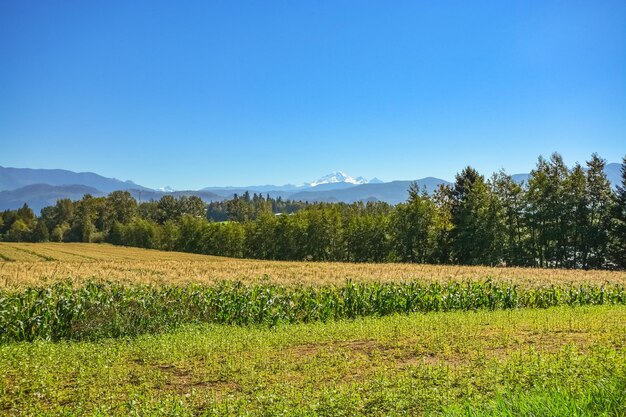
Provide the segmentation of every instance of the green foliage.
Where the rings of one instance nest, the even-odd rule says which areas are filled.
[[[26,203],[22,207],[16,210],[6,210],[2,213],[0,225],[0,237],[4,237],[4,240],[9,241],[30,241],[32,238],[32,232],[36,226],[37,220],[33,212]]]
[[[65,237],[69,231],[70,227],[67,223],[62,223],[60,224],[55,226],[51,233],[50,238],[51,242],[61,242],[65,240]]]
[[[68,284],[58,284],[45,288],[30,288],[14,293],[0,292],[0,342],[69,339],[76,340],[126,336],[163,331],[188,323],[214,323],[275,326],[280,323],[321,322],[366,316],[382,316],[399,313],[489,309],[544,308],[562,305],[574,306],[612,304],[626,304],[626,290],[621,286],[580,286],[528,288],[496,284],[490,281],[479,283],[424,284],[416,281],[404,283],[354,283],[349,281],[342,287],[331,286],[317,287],[286,287],[269,284],[244,285],[240,282],[225,281],[215,286],[190,285],[184,286],[139,286],[127,287],[117,284],[87,283],[84,287],[74,288]]]
[[[220,222],[229,220],[234,221],[257,220],[262,214],[273,213],[278,213],[289,214],[294,213],[311,205],[307,202],[283,200],[281,197],[275,198],[271,198],[268,194],[265,198],[260,194],[254,193],[251,197],[249,193],[244,193],[242,196],[234,195],[232,199],[212,202],[207,205],[206,212],[207,218],[212,221]]]
[[[502,259],[501,250],[503,243],[501,223],[501,213],[496,195],[491,192],[483,176],[471,167],[467,167],[457,176],[452,192],[451,220],[452,224],[451,234],[453,245],[453,259],[457,262],[462,264],[491,265],[499,263]]]
[[[365,214],[350,217],[345,230],[345,234],[346,256],[348,261],[357,262],[383,262],[389,260],[391,240],[389,225],[390,221],[388,216],[384,214]]]
[[[556,416],[595,417],[599,416],[614,417],[626,415],[626,377],[608,377],[591,383],[584,389],[572,390],[554,389],[540,389],[536,388],[528,392],[516,392],[506,395],[500,395],[486,404],[478,405],[468,404],[464,407],[455,406],[448,409],[443,414],[451,417],[456,416],[478,417],[483,416],[509,417],[518,416]]]
[[[150,249],[159,247],[159,233],[160,231],[157,225],[151,221],[136,217],[128,225],[124,226],[121,234],[122,238],[122,243],[125,245],[146,248]]]
[[[138,213],[138,206],[136,201],[128,191],[113,191],[107,198],[109,207],[113,215],[113,220],[123,224],[130,222]]]
[[[391,218],[392,243],[397,259],[403,262],[433,262],[432,248],[434,247],[435,231],[435,225],[437,213],[435,205],[431,199],[426,195],[420,195],[414,189],[407,203],[398,205],[395,210]]]
[[[43,220],[39,219],[36,224],[35,228],[32,235],[32,242],[48,242],[50,238],[50,234],[48,228]]]
[[[30,236],[31,230],[28,225],[25,221],[21,219],[17,219],[12,223],[11,227],[8,231],[5,239],[10,242],[28,241]]]

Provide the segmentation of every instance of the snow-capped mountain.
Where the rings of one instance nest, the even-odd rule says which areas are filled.
[[[158,189],[158,191],[170,193],[173,192],[177,191],[175,190],[169,186],[165,186]]]
[[[369,181],[362,177],[354,178],[341,171],[335,171],[328,174],[313,182],[305,184],[310,187],[314,187],[325,184],[343,183],[347,183],[356,185],[365,184],[369,183]]]

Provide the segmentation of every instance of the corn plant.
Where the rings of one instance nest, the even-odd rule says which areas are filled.
[[[44,340],[90,340],[106,337],[121,337],[168,330],[187,323],[220,323],[238,325],[257,325],[274,326],[280,323],[294,323],[348,319],[365,316],[382,316],[401,313],[488,309],[545,308],[562,305],[576,306],[610,304],[626,304],[626,292],[623,286],[607,284],[599,286],[579,285],[526,288],[489,281],[481,282],[426,283],[415,281],[400,283],[356,282],[348,281],[342,286],[282,286],[274,284],[257,284],[247,285],[237,281],[224,281],[212,286],[193,284],[182,286],[154,286],[148,285],[124,286],[117,283],[90,282],[76,289],[69,283],[57,283],[47,287],[31,287],[18,292],[0,292],[0,342]]]

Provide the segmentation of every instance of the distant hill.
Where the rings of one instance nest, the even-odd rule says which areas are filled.
[[[604,171],[607,176],[613,187],[616,187],[621,184],[621,164],[617,163],[611,163],[607,164]]]
[[[104,193],[92,187],[81,185],[69,185],[55,186],[47,184],[33,184],[13,190],[4,191],[0,191],[0,210],[15,209],[22,207],[25,202],[33,209],[36,214],[39,214],[41,208],[55,204],[58,199],[68,198],[72,200],[79,200],[86,194],[90,194],[95,197],[103,195]]]
[[[109,192],[104,192],[95,188],[78,184],[57,186],[46,184],[33,184],[13,190],[4,191],[0,191],[0,210],[15,209],[23,206],[24,202],[30,206],[37,215],[43,207],[54,205],[58,199],[68,198],[72,200],[80,200],[85,194],[89,194],[95,197],[101,197],[109,194]],[[176,198],[183,196],[189,196],[194,195],[201,198],[206,202],[219,201],[224,198],[214,193],[203,191],[187,191],[165,192],[146,189],[141,190],[135,189],[123,190],[128,191],[133,197],[139,201],[143,201],[158,200],[165,195],[171,195]]]
[[[521,173],[523,174],[515,174],[511,175],[511,176],[513,180],[514,181],[519,184],[526,183],[528,182],[528,177],[529,179],[530,174],[526,173]]]
[[[276,191],[293,191],[303,188],[295,185],[288,184],[283,186],[269,185],[247,186],[235,186],[213,187],[206,187],[201,189],[201,191],[207,191],[214,192],[217,194],[223,195],[236,193],[240,194],[248,190],[254,190],[258,193],[262,193]]]
[[[15,190],[29,185],[40,184],[46,184],[54,186],[73,185],[81,185],[94,188],[102,192],[107,193],[117,190],[140,189],[145,190],[149,190],[149,188],[138,185],[130,181],[123,181],[113,178],[109,178],[90,172],[83,172],[79,173],[71,171],[59,169],[44,169],[14,168],[0,167],[0,191]]]
[[[165,195],[170,195],[176,198],[184,196],[197,196],[206,202],[219,201],[224,199],[222,196],[208,191],[195,191],[191,190],[167,192],[152,190],[142,190],[132,189],[127,191],[138,201],[143,202],[153,200],[158,200]]]

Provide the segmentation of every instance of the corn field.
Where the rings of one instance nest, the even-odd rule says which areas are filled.
[[[192,284],[184,286],[125,286],[115,283],[89,283],[77,289],[68,283],[58,283],[48,287],[28,288],[19,292],[0,292],[0,342],[44,340],[90,340],[107,337],[133,336],[138,334],[160,332],[185,324],[206,323],[271,326],[318,321],[322,322],[366,316],[383,316],[398,313],[486,310],[614,304],[626,304],[626,291],[622,285],[593,286],[589,285],[528,288],[499,284],[490,281],[442,284],[414,282],[398,283],[356,283],[348,281],[342,286],[304,286],[288,287],[271,284],[248,285],[235,281],[225,281],[215,286]]]
[[[160,285],[186,285],[192,283],[215,285],[224,280],[238,280],[250,285],[265,282],[287,286],[308,285],[314,286],[341,285],[348,279],[357,282],[387,282],[392,283],[417,280],[442,284],[467,281],[480,282],[490,279],[495,282],[528,287],[575,285],[591,284],[599,286],[607,283],[626,286],[626,271],[549,269],[413,264],[265,261],[260,260],[236,259],[194,254],[112,246],[104,244],[68,243],[0,243],[0,282],[0,289],[18,291],[31,287],[49,286],[54,283],[71,281],[77,287],[91,281],[113,281],[131,285],[141,284]]]

